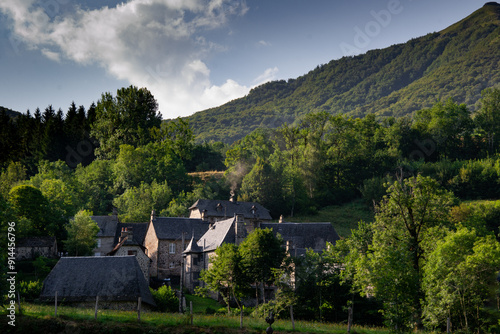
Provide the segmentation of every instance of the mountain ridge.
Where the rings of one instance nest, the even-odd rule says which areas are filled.
[[[276,128],[285,122],[293,123],[308,112],[325,111],[334,114],[341,113],[355,117],[362,117],[371,112],[380,117],[402,116],[433,105],[437,101],[452,98],[459,103],[465,103],[474,110],[483,90],[500,83],[500,5],[495,2],[489,2],[470,15],[442,30],[409,40],[405,43],[396,44],[383,49],[371,50],[361,55],[340,58],[322,65],[295,79],[273,81],[254,88],[246,96],[229,102],[221,106],[200,111],[186,118],[190,123],[198,141],[223,141],[229,144],[259,127]]]

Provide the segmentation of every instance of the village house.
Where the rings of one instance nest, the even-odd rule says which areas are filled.
[[[141,304],[143,308],[151,308],[156,306],[149,289],[148,283],[144,278],[141,268],[135,256],[104,256],[100,257],[62,257],[44,281],[40,298],[44,301],[54,302],[56,292],[59,301],[76,306],[90,308],[95,306],[97,295],[99,299],[99,308],[127,310],[136,310],[138,305],[138,298],[141,297]]]
[[[47,237],[28,237],[19,239],[16,245],[16,260],[33,260],[40,256],[48,258],[57,258],[58,256],[56,237],[45,236]]]
[[[247,232],[250,233],[254,228],[259,228],[261,223],[266,222],[270,222],[272,218],[268,210],[258,203],[252,202],[242,202],[236,201],[233,195],[230,200],[214,200],[200,199],[189,208],[190,212],[190,218],[199,218],[212,224],[219,221],[234,217],[236,215],[242,216],[247,225],[246,226]]]
[[[113,250],[115,243],[115,238],[117,226],[119,224],[118,215],[116,208],[114,208],[112,215],[100,216],[91,216],[91,219],[96,222],[99,228],[99,231],[97,235],[97,247],[93,250],[94,256],[104,256]]]
[[[147,249],[143,245],[145,235],[136,237],[135,230],[136,226],[132,225],[143,225],[141,224],[129,224],[129,227],[122,227],[120,232],[120,236],[117,243],[111,252],[106,255],[111,256],[124,256],[131,255],[135,256],[140,266],[145,278],[148,283],[149,281],[149,274],[151,259],[147,255]]]
[[[170,278],[173,284],[179,282],[181,274],[182,257],[182,253],[187,245],[190,237],[193,236],[198,240],[208,229],[208,223],[200,219],[190,218],[156,217],[153,211],[149,222],[144,244],[147,250],[147,256],[151,259],[150,276],[157,279],[161,279]]]
[[[183,253],[185,258],[184,273],[184,286],[192,292],[194,292],[195,287],[200,285],[199,278],[201,270],[208,269],[211,257],[215,255],[215,250],[223,244],[228,243],[239,245],[243,241],[247,234],[245,227],[246,224],[242,215],[239,215],[231,218],[215,222],[202,237],[197,240],[193,235],[186,249]]]
[[[195,287],[201,285],[199,279],[201,270],[205,270],[209,268],[210,264],[210,260],[215,254],[215,250],[224,243],[230,243],[238,245],[245,239],[248,234],[247,223],[242,215],[238,215],[228,219],[215,222],[203,236],[198,241],[193,236],[184,252],[185,261],[184,270],[184,286],[192,292],[194,291]],[[316,252],[321,252],[326,248],[327,242],[334,244],[340,238],[334,228],[330,223],[290,223],[284,222],[281,218],[279,223],[261,223],[259,227],[263,229],[267,228],[271,229],[275,235],[280,234],[288,253],[293,256],[302,256],[309,248]]]

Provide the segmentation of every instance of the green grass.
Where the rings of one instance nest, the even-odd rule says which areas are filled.
[[[331,222],[338,234],[342,237],[348,237],[351,233],[351,229],[357,229],[358,223],[361,220],[368,222],[373,221],[374,217],[373,211],[365,204],[360,199],[352,202],[341,205],[328,206],[318,211],[318,213],[313,215],[297,215],[293,217],[284,218],[286,221],[295,222]]]
[[[23,303],[23,316],[18,316],[17,321],[18,325],[29,327],[32,334],[57,332],[61,328],[75,327],[86,333],[170,333],[263,333],[268,326],[264,319],[248,317],[243,318],[243,330],[239,329],[240,319],[236,316],[206,315],[197,314],[193,315],[193,326],[190,325],[190,316],[181,314],[149,312],[141,314],[141,321],[138,325],[136,312],[129,311],[99,310],[97,320],[94,320],[94,310],[62,306],[58,306],[58,317],[54,317],[54,307],[50,305],[39,305]],[[295,332],[304,333],[346,333],[346,325],[314,322],[295,321]],[[273,325],[276,334],[293,332],[292,325],[289,320],[277,320]],[[352,333],[381,334],[388,334],[389,330],[381,328],[358,327],[354,325]],[[9,332],[7,325],[2,321],[0,327],[2,332]],[[5,319],[5,311],[1,311],[0,316]]]
[[[213,310],[217,310],[223,306],[217,302],[217,301],[211,298],[205,298],[194,295],[185,294],[186,300],[186,305],[189,310],[189,302],[193,302],[193,313],[196,314],[204,314],[207,308],[212,308]]]

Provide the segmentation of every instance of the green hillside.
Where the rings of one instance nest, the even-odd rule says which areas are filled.
[[[255,88],[246,96],[218,107],[198,112],[188,118],[198,141],[218,140],[231,143],[259,127],[275,128],[285,122],[292,123],[306,113],[317,111],[326,111],[330,113],[343,113],[359,118],[371,112],[379,116],[401,116],[433,105],[436,101],[452,98],[459,103],[465,103],[473,110],[482,90],[500,83],[500,4],[493,2],[487,4],[466,18],[442,31],[434,33],[383,49],[370,51],[362,55],[342,58],[317,67],[304,76],[294,79],[270,82]]]

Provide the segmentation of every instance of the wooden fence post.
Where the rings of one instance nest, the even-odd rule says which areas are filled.
[[[192,327],[193,324],[193,308],[192,301],[190,301],[190,323]]]
[[[141,297],[138,297],[138,301],[137,314],[138,312],[137,319],[139,323],[141,320]]]
[[[243,306],[241,306],[240,309],[240,329],[244,328],[243,327]]]
[[[56,290],[55,295],[55,317],[57,317],[57,307],[58,297],[58,293]]]
[[[349,334],[351,332],[352,320],[353,313],[352,308],[352,306],[349,306],[348,311],[348,328],[347,330]]]
[[[18,307],[19,316],[20,315],[22,315],[21,302],[20,295],[19,291],[17,291]]]
[[[98,305],[99,297],[97,294],[96,298],[95,309],[95,320],[97,320],[98,309]]]

